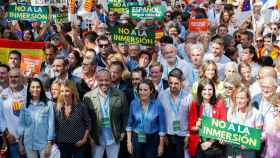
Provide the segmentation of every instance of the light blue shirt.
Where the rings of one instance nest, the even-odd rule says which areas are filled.
[[[187,54],[186,55],[185,48],[185,43],[181,43],[183,44],[179,44],[177,47],[178,52],[177,53],[179,57],[183,58],[186,62],[191,63],[191,61]]]
[[[110,145],[115,143],[114,137],[113,136],[112,129],[110,128],[100,127],[101,131],[101,134],[99,140],[100,138],[100,144],[103,145]],[[105,119],[105,115],[107,115],[106,117],[110,117],[109,116],[109,113],[110,109],[109,105],[110,101],[110,94],[106,96],[104,96],[98,95],[98,96],[100,100],[101,110],[101,114],[102,120],[104,117]],[[104,111],[105,109],[104,107],[109,107],[108,108],[107,110],[107,114],[105,114],[106,112]],[[109,97],[107,101],[106,102],[107,97]],[[103,108],[102,106],[103,106],[104,106]]]
[[[191,101],[191,95],[188,95],[188,93],[182,89],[176,100],[176,102],[175,103],[171,97],[170,88],[169,88],[165,90],[160,92],[159,95],[159,99],[165,111],[166,117],[167,115],[166,119],[167,133],[171,135],[186,136],[188,133],[188,116],[189,108]],[[174,131],[173,126],[173,121],[177,121],[178,119],[180,122],[180,130],[176,131]],[[176,113],[175,110],[175,109],[177,109]]]
[[[151,100],[148,107],[146,112],[143,111],[141,103],[139,99],[134,99],[131,103],[130,107],[130,111],[128,119],[128,124],[126,130],[129,131],[133,131],[137,133],[142,132],[146,134],[153,134],[158,132],[160,136],[164,136],[166,132],[166,130],[165,115],[164,110],[161,104],[158,100]]]
[[[54,140],[55,135],[54,120],[54,110],[53,103],[51,102],[47,102],[47,104],[41,101],[42,102],[34,103],[31,102],[28,107],[24,107],[21,112],[20,115],[20,121],[19,136],[23,136],[24,138],[24,144],[27,149],[37,150],[41,150],[47,146],[48,142]]]

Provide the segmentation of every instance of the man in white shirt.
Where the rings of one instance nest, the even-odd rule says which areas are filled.
[[[20,72],[20,69],[14,68],[9,73],[9,87],[3,90],[1,94],[2,104],[0,107],[0,109],[1,131],[4,132],[4,136],[5,136],[8,142],[8,145],[10,149],[10,154],[12,158],[19,158],[20,153],[19,152],[19,148],[18,143],[19,137],[18,133],[19,127],[19,117],[21,109],[24,107],[26,101],[27,91],[26,87],[23,84],[22,76]]]

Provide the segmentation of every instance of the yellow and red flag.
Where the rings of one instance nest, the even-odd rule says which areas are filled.
[[[7,63],[8,61],[8,55],[10,51],[15,50],[19,51],[20,52],[22,56],[21,65],[21,70],[23,73],[32,70],[33,75],[34,74],[38,74],[40,72],[41,64],[43,60],[44,56],[43,50],[45,43],[46,42],[38,42],[20,41],[12,40],[0,39],[0,62],[3,63]]]

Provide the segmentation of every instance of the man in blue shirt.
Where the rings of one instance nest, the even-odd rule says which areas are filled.
[[[174,158],[172,157],[180,158],[184,158],[185,150],[188,143],[188,118],[189,106],[191,101],[191,97],[183,88],[183,73],[180,69],[176,68],[170,72],[168,76],[168,80],[169,88],[159,93],[159,99],[165,111],[166,116],[167,137],[166,158]]]

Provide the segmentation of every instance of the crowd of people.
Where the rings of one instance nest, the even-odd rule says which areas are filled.
[[[19,20],[14,22],[7,19],[7,3],[0,8],[0,39],[37,42],[46,42],[43,49],[44,57],[39,74],[25,73],[21,71],[22,52],[15,50],[9,51],[8,62],[0,64],[0,107],[1,157],[18,158],[24,157],[31,158],[104,158],[154,158],[158,157],[171,158],[280,158],[278,151],[280,147],[280,91],[279,87],[280,77],[280,10],[271,9],[271,17],[267,17],[262,8],[264,2],[256,0],[252,2],[252,16],[240,23],[236,23],[236,16],[243,1],[234,2],[221,0],[197,1],[167,1],[153,0],[142,2],[148,5],[161,4],[165,9],[163,20],[147,19],[133,20],[127,13],[119,14],[107,7],[105,1],[96,2],[94,18],[86,26],[83,17],[78,17],[75,22],[56,23],[51,20],[47,23]],[[220,140],[205,138],[199,135],[203,117],[219,119],[261,130],[261,148],[257,150],[249,149],[242,145]],[[113,43],[110,29],[116,26],[154,31],[161,29],[164,34],[156,41],[154,46],[147,46],[135,43]],[[190,32],[188,26],[189,19],[208,19],[208,31]]]

